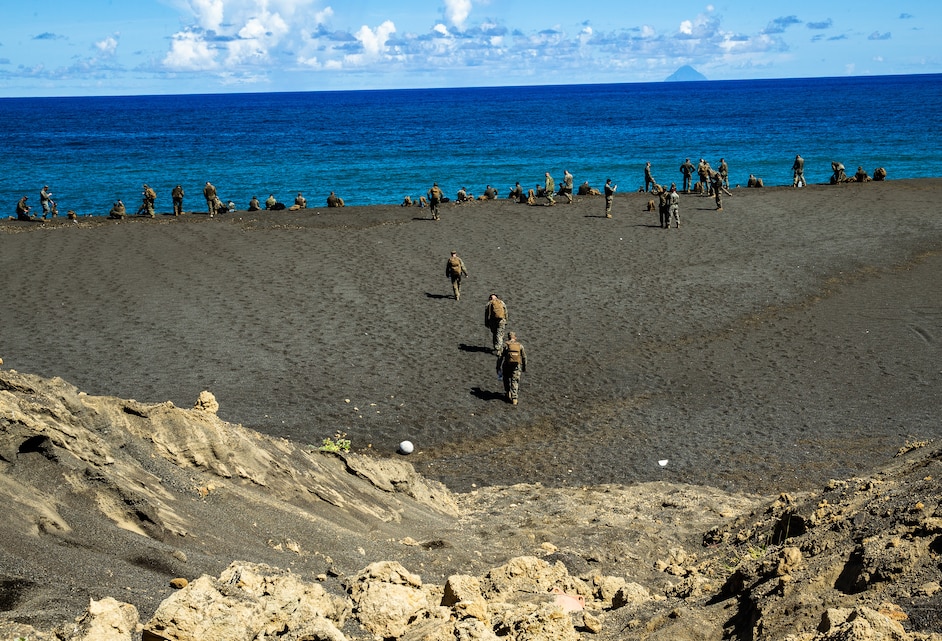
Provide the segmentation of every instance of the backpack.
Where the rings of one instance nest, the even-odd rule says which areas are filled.
[[[497,319],[506,319],[506,307],[504,303],[499,300],[494,300],[491,306],[492,308],[492,316]]]
[[[520,343],[514,341],[506,343],[507,355],[507,362],[513,364],[522,364],[522,351]]]
[[[461,276],[461,260],[457,256],[455,257],[449,258],[448,262],[449,264],[449,271],[450,275],[455,276]]]

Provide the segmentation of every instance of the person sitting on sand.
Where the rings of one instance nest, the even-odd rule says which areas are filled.
[[[869,182],[872,180],[862,166],[858,166],[858,168],[853,178],[858,182]]]
[[[345,207],[345,203],[343,199],[339,197],[332,191],[331,191],[327,198],[327,205],[329,208],[338,207]]]
[[[513,188],[511,188],[508,194],[507,198],[512,200],[518,203],[524,202],[525,200],[522,187],[518,181]]]
[[[276,198],[271,193],[267,199],[266,198],[265,205],[265,210],[271,210],[275,209],[278,203]]]
[[[24,195],[17,203],[16,208],[16,212],[17,220],[31,221],[36,219],[30,215],[31,207],[25,202],[28,200],[28,196]]]
[[[410,195],[405,195],[403,202],[399,205],[402,207],[411,207],[413,204],[413,202]]]
[[[260,202],[257,198],[257,196],[253,196],[249,203],[248,207],[248,211],[259,211],[261,208]]]
[[[887,175],[885,168],[881,167],[877,167],[874,172],[873,180],[878,181],[883,181],[886,179]]]
[[[110,219],[123,219],[127,216],[125,204],[120,199],[115,202],[110,211],[108,217]]]
[[[457,193],[456,202],[461,203],[473,201],[473,195],[469,194],[465,187],[461,187]]]
[[[847,177],[845,171],[845,166],[840,161],[832,161],[831,165],[833,173],[830,179],[830,184],[839,184],[847,181]]]
[[[599,195],[602,193],[597,189],[591,187],[587,180],[579,186],[577,194],[581,196],[594,195]]]
[[[303,196],[301,192],[298,192],[293,205],[288,209],[292,211],[296,211],[302,209],[306,209],[307,205],[306,200]]]

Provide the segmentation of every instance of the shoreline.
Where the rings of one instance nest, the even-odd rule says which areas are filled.
[[[573,206],[529,207],[504,200],[446,207],[438,224],[424,219],[429,210],[391,205],[248,213],[112,221],[100,216],[42,225],[0,220],[4,243],[3,326],[17,328],[0,341],[5,366],[67,380],[90,393],[188,406],[203,388],[217,394],[222,419],[307,444],[344,431],[355,449],[392,456],[399,440],[414,440],[417,452],[409,458],[419,471],[459,492],[477,485],[536,481],[561,487],[660,480],[708,485],[734,491],[806,488],[867,469],[873,457],[885,460],[908,440],[937,437],[941,301],[925,284],[942,278],[942,220],[933,208],[942,193],[940,178],[844,185],[736,189],[717,213],[710,198],[681,195],[682,230],[660,230],[656,212],[644,212],[650,194],[618,193],[613,220],[604,219],[602,198],[579,198]],[[531,360],[517,408],[501,402],[481,315],[488,292],[499,291]],[[456,304],[440,266],[451,249],[459,251],[471,273]]]

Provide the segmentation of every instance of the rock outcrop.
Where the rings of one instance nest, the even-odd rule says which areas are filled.
[[[227,639],[452,641],[461,640],[638,640],[942,641],[942,506],[942,448],[927,442],[906,444],[891,463],[865,477],[834,480],[818,491],[768,498],[727,494],[715,489],[657,482],[625,487],[548,488],[536,484],[485,488],[455,496],[402,461],[349,454],[326,454],[220,421],[207,395],[193,409],[86,395],[64,382],[0,370],[0,638],[170,641]]]

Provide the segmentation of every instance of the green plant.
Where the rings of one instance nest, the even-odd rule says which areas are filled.
[[[346,433],[338,431],[335,434],[333,438],[329,437],[324,438],[321,445],[317,451],[334,453],[339,452],[349,452],[351,445],[351,441],[346,438]]]

